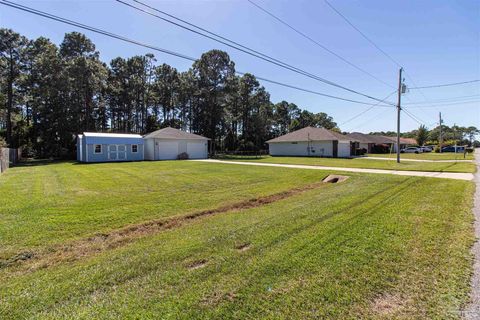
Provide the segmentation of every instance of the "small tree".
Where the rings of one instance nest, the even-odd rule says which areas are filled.
[[[416,136],[417,145],[418,144],[419,146],[423,146],[426,141],[427,141],[429,132],[428,133],[428,129],[423,125],[422,125],[418,128]]]

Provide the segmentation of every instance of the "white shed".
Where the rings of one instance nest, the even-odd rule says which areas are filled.
[[[294,131],[266,142],[269,144],[269,153],[273,156],[305,156],[328,157],[351,157],[351,140],[346,136],[336,132],[322,128],[307,127],[296,131]]]
[[[185,153],[187,154],[189,159],[204,159],[208,157],[208,138],[169,127],[167,127],[148,134],[144,136],[145,154],[145,160],[172,160],[177,159],[180,154]]]

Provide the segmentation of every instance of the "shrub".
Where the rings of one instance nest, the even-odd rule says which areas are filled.
[[[6,142],[1,136],[0,139],[0,148],[6,147]]]
[[[184,152],[182,153],[180,153],[177,157],[178,160],[185,160],[189,159],[189,157],[188,153]]]
[[[363,155],[368,151],[364,148],[357,148],[356,151],[356,155]]]
[[[469,147],[465,149],[467,153],[473,153],[474,152],[474,148],[473,147]]]

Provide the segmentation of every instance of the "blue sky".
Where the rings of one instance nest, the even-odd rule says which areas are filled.
[[[380,47],[405,67],[407,73],[406,84],[413,87],[480,79],[480,2],[476,0],[450,1],[437,0],[407,1],[358,1],[330,0],[333,5]],[[274,20],[245,0],[217,1],[190,0],[154,1],[144,0],[149,4],[191,22],[321,77],[375,97],[383,98],[395,90],[348,65]],[[319,82],[278,67],[129,8],[113,0],[97,1],[16,1],[15,2],[106,30],[153,45],[199,58],[200,54],[213,48],[226,50],[236,65],[237,71],[250,72],[258,76],[333,95],[370,102],[365,98]],[[396,88],[399,68],[363,38],[321,0],[304,1],[252,0],[335,52]],[[434,89],[412,90],[401,98],[406,105],[412,104],[408,110],[429,127],[435,127],[440,110],[446,125],[480,126],[480,82],[472,84]],[[339,124],[342,130],[366,132],[396,130],[395,109],[376,107],[348,123],[343,123],[368,108],[367,106],[334,100],[266,83],[262,83],[270,93],[273,102],[286,100],[312,112],[327,112]],[[30,38],[44,36],[59,44],[66,32],[81,30],[0,5],[0,26],[10,28]],[[151,52],[147,49],[89,32],[82,31],[93,40],[101,54],[101,59],[107,62],[118,56],[124,57]],[[192,66],[189,61],[154,52],[159,64],[165,62],[183,71]],[[402,118],[402,131],[415,129],[420,125],[404,114]],[[452,105],[456,97],[464,97],[469,103]],[[396,96],[392,94],[391,101],[396,101]]]

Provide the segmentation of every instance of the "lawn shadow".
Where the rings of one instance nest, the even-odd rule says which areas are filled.
[[[13,167],[29,167],[42,166],[55,164],[62,163],[70,163],[74,164],[77,163],[73,160],[68,160],[48,159],[29,159],[27,160],[23,160],[10,166]]]

